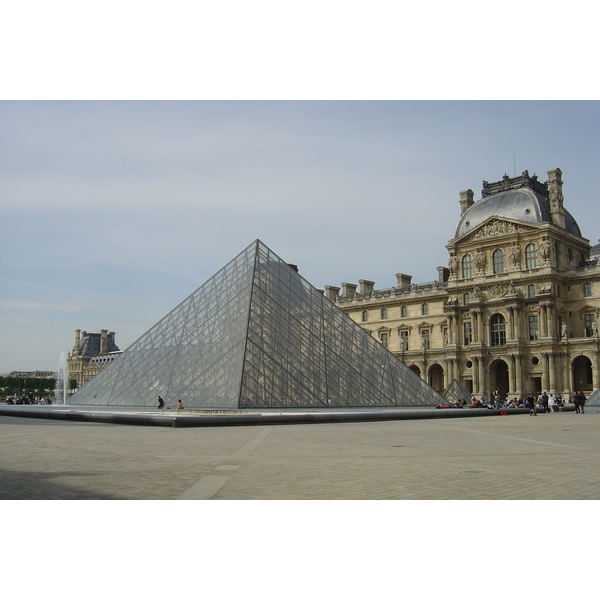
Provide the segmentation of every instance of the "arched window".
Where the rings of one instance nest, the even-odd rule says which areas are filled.
[[[537,268],[537,248],[535,244],[531,243],[526,246],[525,251],[525,261],[527,269]]]
[[[492,256],[493,264],[493,272],[496,274],[500,274],[504,273],[504,252],[500,249],[498,249],[493,252]]]
[[[383,320],[387,319],[387,310],[386,308],[382,308],[381,311],[381,319]]]
[[[493,315],[490,321],[490,338],[492,346],[496,346],[505,345],[506,343],[505,318],[500,314],[498,313]]]
[[[471,278],[473,275],[472,261],[472,257],[468,254],[462,257],[462,274],[463,278]]]
[[[363,322],[367,322],[368,320],[368,311],[363,311],[362,314],[362,320]]]

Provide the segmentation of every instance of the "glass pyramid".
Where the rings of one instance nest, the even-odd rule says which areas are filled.
[[[591,406],[596,406],[600,407],[600,388],[598,388],[586,399],[584,408],[587,408]]]
[[[168,314],[70,398],[69,403],[79,405],[155,406],[159,394],[172,407],[180,398],[185,408],[212,409],[276,408],[388,407],[425,405],[434,406],[444,401],[441,396],[384,347],[261,242],[257,240],[224,267]]]
[[[447,387],[442,394],[446,400],[450,403],[455,403],[459,400],[469,402],[472,395],[461,383],[454,379]]]

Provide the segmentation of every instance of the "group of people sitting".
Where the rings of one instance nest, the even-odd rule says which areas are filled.
[[[498,389],[490,397],[488,402],[483,394],[479,399],[474,394],[471,398],[470,403],[463,399],[460,399],[453,403],[450,402],[446,405],[439,404],[436,408],[462,408],[468,405],[472,408],[485,408],[489,409],[512,408],[525,408],[530,410],[530,414],[537,414],[537,409],[543,412],[559,412],[561,406],[567,404],[560,394],[552,394],[548,395],[545,391],[540,394],[536,398],[534,394],[522,395],[518,398],[509,399],[501,400]],[[586,398],[584,392],[575,392],[575,394],[566,401],[575,404],[576,413],[583,413]]]

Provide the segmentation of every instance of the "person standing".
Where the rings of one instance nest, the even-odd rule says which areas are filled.
[[[577,415],[581,412],[580,407],[581,398],[580,397],[579,392],[575,392],[572,399],[575,406],[575,411]]]
[[[549,398],[547,394],[545,390],[540,396],[538,400],[542,406],[543,412],[548,413],[549,411],[548,407],[549,399]]]
[[[580,406],[581,414],[585,413],[584,412],[584,408],[586,399],[586,397],[583,391],[581,391],[579,392],[580,400]]]
[[[527,398],[526,403],[530,416],[537,416],[536,407],[536,401],[534,395],[530,393]]]
[[[556,395],[552,393],[549,399],[550,412],[554,413],[558,411],[558,407]]]
[[[496,409],[500,409],[501,407],[501,400],[500,393],[499,389],[495,389],[497,390],[494,393],[494,404]]]

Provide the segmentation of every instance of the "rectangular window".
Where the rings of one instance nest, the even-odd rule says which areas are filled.
[[[430,345],[430,333],[428,329],[425,329],[421,331],[421,335],[422,347],[424,349],[429,349]]]
[[[466,306],[468,306],[470,302],[470,295],[469,293],[465,293],[463,296],[463,304]]]
[[[407,308],[406,306],[402,306],[401,309],[401,317],[407,317]]]
[[[539,340],[539,332],[538,315],[528,315],[529,331],[529,341]]]
[[[422,303],[422,315],[427,315],[428,313],[428,306],[425,302],[423,305]]]
[[[403,351],[407,351],[408,349],[408,331],[400,331],[400,350]]]
[[[463,324],[464,338],[464,345],[468,345],[471,343],[473,339],[472,334],[472,323],[470,322],[464,322]]]
[[[584,333],[585,337],[590,337],[593,335],[594,325],[594,315],[592,314],[587,314],[585,315],[584,316]]]
[[[583,287],[583,289],[584,297],[588,297],[592,296],[592,284],[590,283],[585,283]]]
[[[386,332],[382,332],[380,335],[380,340],[383,346],[387,348],[388,346],[388,333]]]

